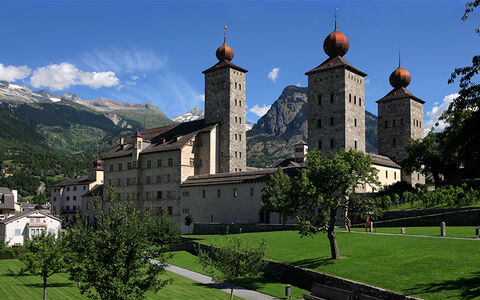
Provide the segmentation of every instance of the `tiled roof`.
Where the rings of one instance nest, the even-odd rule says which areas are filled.
[[[318,71],[325,70],[338,67],[344,67],[349,70],[359,75],[364,77],[368,75],[367,74],[351,65],[347,60],[340,56],[334,56],[336,57],[331,57],[326,60],[321,64],[315,68],[305,73],[305,75],[310,75],[308,74],[314,73]]]
[[[17,213],[13,216],[6,219],[2,221],[0,221],[0,223],[6,224],[19,219],[25,216],[34,214],[35,213],[39,213],[61,222],[62,221],[58,218],[52,215],[50,215],[48,210],[35,210],[33,211],[26,211],[18,213]]]
[[[80,176],[75,178],[67,180],[51,186],[52,187],[58,187],[76,185],[81,185],[90,183],[96,181],[94,180],[90,180],[89,181],[88,176]]]
[[[272,174],[277,171],[277,168],[269,168],[260,170],[231,173],[223,173],[203,175],[190,176],[179,186],[183,187],[200,186],[210,185],[231,184],[245,183],[256,182],[262,182],[266,181],[270,178],[270,174]],[[283,171],[288,175],[293,176],[297,174],[298,170],[297,168],[283,168]]]
[[[219,62],[210,68],[206,70],[203,71],[204,74],[208,72],[220,69],[225,67],[229,67],[240,71],[245,73],[248,72],[247,70],[234,64],[227,60],[222,60],[224,61]]]
[[[141,134],[145,140],[151,141],[151,145],[141,151],[141,154],[165,151],[181,149],[184,145],[200,132],[208,132],[217,126],[217,123],[205,124],[205,119],[182,123],[149,129],[144,130]],[[132,154],[133,146],[130,139],[129,139],[122,145],[118,145],[104,155],[102,159],[106,159],[118,157],[128,156]]]
[[[413,99],[422,104],[426,103],[425,102],[414,95],[404,87],[399,87],[401,88],[394,89],[392,90],[386,95],[382,98],[376,101],[377,103],[381,101],[393,100],[398,99],[409,98]]]
[[[402,167],[396,163],[388,157],[386,156],[376,154],[372,153],[367,153],[367,156],[369,156],[373,164],[378,165],[386,166],[389,167],[396,168],[400,169]]]
[[[82,196],[83,197],[95,197],[93,196],[103,197],[104,189],[104,185],[102,184],[98,184],[100,185],[95,185],[91,190]]]

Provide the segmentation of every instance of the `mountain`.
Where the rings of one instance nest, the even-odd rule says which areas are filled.
[[[300,141],[308,141],[308,129],[307,122],[308,116],[307,93],[307,87],[287,86],[282,92],[280,96],[271,106],[268,112],[257,121],[251,131],[247,132],[247,165],[254,167],[265,167],[270,165],[277,160],[293,156],[293,144]],[[366,134],[366,151],[376,153],[377,151],[377,117],[366,110],[365,116]]]
[[[54,95],[45,90],[35,92],[23,85],[12,84],[0,80],[0,105],[11,112],[16,118],[23,121],[35,129],[37,133],[43,136],[46,144],[53,149],[64,153],[97,152],[117,141],[119,135],[127,135],[136,129],[157,127],[173,123],[161,110],[151,103],[143,104],[116,101],[108,98],[101,98],[93,100],[84,100],[73,94]]]
[[[205,118],[204,117],[204,110],[195,107],[191,110],[183,114],[177,116],[172,119],[174,121],[180,123],[192,121]],[[250,121],[247,120],[246,125],[246,131],[251,130],[254,125],[254,123]]]

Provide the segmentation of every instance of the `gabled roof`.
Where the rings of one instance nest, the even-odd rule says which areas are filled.
[[[308,75],[316,72],[333,68],[343,67],[363,77],[367,76],[367,74],[360,70],[356,68],[345,59],[343,57],[339,56],[334,56],[336,57],[331,57],[326,60],[318,66],[315,68],[305,73],[305,75]]]
[[[231,184],[245,183],[258,182],[262,182],[266,181],[270,178],[270,174],[275,173],[279,168],[269,168],[267,169],[230,173],[224,173],[201,175],[190,176],[180,185],[181,187],[200,186],[212,185]],[[296,175],[299,169],[300,168],[293,168],[282,168],[285,173],[292,176]]]
[[[141,154],[165,151],[177,150],[181,148],[190,140],[199,133],[204,132],[208,132],[217,126],[217,123],[206,124],[204,119],[199,120],[149,129],[144,130],[141,134],[145,140],[149,140],[151,144],[141,151]],[[132,155],[133,148],[132,139],[128,139],[125,143],[117,146],[105,154],[102,159],[107,159]]]
[[[249,71],[245,69],[234,64],[227,60],[222,60],[224,61],[219,62],[210,68],[203,71],[202,73],[205,74],[211,71],[217,70],[225,67],[229,67],[245,73]]]
[[[404,87],[402,87],[395,89],[396,88],[393,89],[386,95],[382,98],[376,101],[377,103],[381,101],[395,100],[398,99],[410,98],[422,104],[426,103],[425,102],[414,95]]]
[[[102,184],[98,184],[100,185],[95,185],[91,190],[82,196],[83,197],[93,197],[97,196],[99,197],[103,197],[104,189],[104,185]]]
[[[61,182],[51,186],[52,187],[59,187],[75,185],[80,185],[87,184],[93,182],[95,182],[95,180],[90,180],[89,181],[88,176],[81,176]]]
[[[50,215],[48,210],[35,210],[33,211],[25,211],[20,213],[16,213],[15,215],[4,220],[0,222],[1,223],[5,224],[10,223],[14,221],[32,214],[39,213],[45,216],[47,216],[60,222],[62,221],[58,218],[52,215]]]
[[[394,168],[401,169],[401,166],[396,163],[388,157],[386,156],[376,154],[372,153],[366,153],[367,156],[371,158],[372,164],[377,165],[385,166]]]

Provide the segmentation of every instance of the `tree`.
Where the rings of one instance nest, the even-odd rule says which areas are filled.
[[[199,262],[201,263],[205,271],[212,277],[214,281],[219,282],[225,281],[231,284],[230,300],[232,300],[234,288],[240,278],[251,276],[255,276],[261,273],[266,265],[265,256],[266,244],[264,240],[257,245],[251,245],[244,241],[238,238],[233,238],[227,234],[225,243],[218,248],[211,247],[213,253],[208,253],[198,248],[198,254]]]
[[[375,188],[379,185],[377,177],[378,170],[372,166],[371,160],[362,153],[354,150],[346,151],[342,148],[340,151],[323,154],[315,150],[308,153],[307,158],[306,168],[300,171],[292,184],[294,200],[300,217],[300,228],[299,233],[303,236],[312,236],[320,232],[327,232],[327,236],[330,243],[331,253],[331,259],[338,259],[340,255],[336,240],[335,227],[337,211],[342,208],[347,211],[365,215],[369,214],[373,215],[377,209],[373,198],[365,197],[361,194],[355,193],[355,189],[361,185],[369,185]]]
[[[404,172],[410,174],[415,171],[420,172],[424,174],[431,173],[436,187],[438,187],[440,182],[440,175],[441,173],[445,174],[458,167],[453,153],[449,154],[445,148],[444,137],[445,137],[443,133],[436,133],[431,131],[423,140],[410,139],[406,147],[406,151],[407,155],[400,163]]]
[[[190,226],[193,222],[193,218],[192,215],[188,214],[189,215],[185,216],[184,223],[188,228],[190,233]]]
[[[43,299],[47,300],[47,280],[51,275],[62,272],[66,266],[64,258],[65,248],[63,247],[61,234],[57,240],[53,234],[43,232],[42,234],[34,236],[31,240],[26,240],[25,245],[26,251],[20,256],[20,260],[27,266],[21,272],[27,271],[35,275],[43,277]]]
[[[287,217],[295,215],[296,209],[294,204],[292,200],[292,187],[291,180],[290,176],[286,175],[280,167],[276,172],[270,175],[270,179],[263,192],[262,197],[262,207],[266,210],[272,212],[276,212],[282,214],[283,218],[283,223],[286,224]]]
[[[451,153],[455,153],[458,157],[459,161],[470,176],[478,176],[480,173],[480,132],[477,125],[480,124],[480,85],[476,81],[480,67],[480,56],[477,55],[472,58],[472,65],[465,67],[455,69],[448,81],[450,85],[460,76],[459,88],[460,86],[459,96],[452,101],[448,108],[442,115],[440,119],[450,124],[444,131],[446,138],[446,147],[449,148]],[[465,12],[462,18],[463,22],[467,20],[470,13],[480,4],[480,0],[467,2]],[[480,33],[479,29],[475,30]]]
[[[100,205],[95,201],[95,216],[97,221],[95,226],[88,226],[86,222],[77,222],[68,230],[67,239],[71,254],[69,268],[71,279],[78,282],[81,294],[93,299],[143,299],[145,292],[149,290],[157,292],[172,280],[161,280],[157,275],[164,271],[169,255],[164,252],[178,237],[177,230],[164,210],[155,211],[135,206],[139,203],[128,201],[120,201],[114,198],[111,190],[107,194],[108,203],[112,203],[107,214],[107,208]],[[149,263],[155,258],[159,264]]]

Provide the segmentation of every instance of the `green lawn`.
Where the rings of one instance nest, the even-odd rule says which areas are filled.
[[[446,231],[447,236],[454,237],[479,238],[475,234],[475,230],[476,226],[447,226]],[[430,227],[405,227],[407,234],[420,235],[425,235],[440,236],[440,226],[432,226]],[[384,233],[388,233],[401,234],[401,227],[378,227],[374,229],[375,232]],[[364,227],[360,228],[352,228],[352,231],[365,231]]]
[[[285,292],[285,284],[276,282],[262,276],[259,277],[251,278],[241,280],[240,284],[242,287],[250,289],[279,298],[285,298],[284,294]],[[204,271],[202,267],[198,262],[197,257],[187,252],[183,251],[174,252],[174,257],[168,262],[173,265],[174,265],[190,270],[200,273],[208,275]],[[292,295],[294,299],[298,299],[303,298],[304,293],[308,293],[310,292],[296,287],[292,287]]]
[[[361,282],[418,297],[428,299],[469,299],[480,298],[480,240],[464,240],[410,237],[401,235],[395,236],[390,236],[359,234],[338,231],[337,236],[341,258],[335,261],[329,260],[330,252],[328,240],[325,234],[320,234],[313,238],[300,238],[298,232],[292,231],[255,233],[246,233],[240,235],[243,239],[257,241],[265,238],[267,242],[267,258],[274,260],[288,263]],[[226,237],[219,235],[189,236],[203,239],[206,244],[220,244]]]
[[[42,281],[39,276],[17,276],[18,272],[23,264],[17,260],[0,260],[0,299],[5,300],[38,299],[42,299],[43,294]],[[167,278],[173,278],[174,284],[168,285],[155,294],[151,292],[147,293],[147,299],[197,299],[201,300],[220,299],[229,299],[229,294],[200,284],[189,279],[173,273],[167,272],[161,276]],[[47,293],[47,299],[54,299],[65,300],[88,299],[82,296],[74,283],[68,280],[68,274],[67,273],[56,274],[49,278]],[[234,297],[238,300],[241,298]]]

